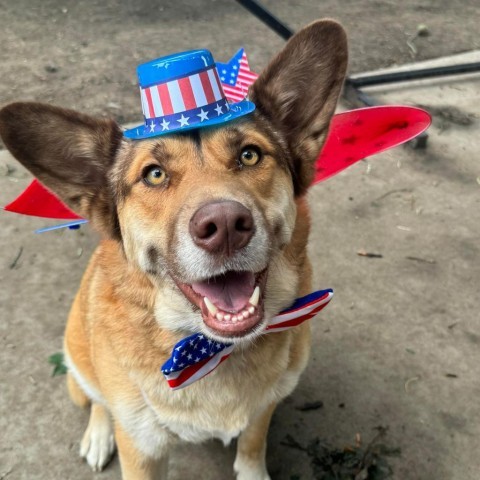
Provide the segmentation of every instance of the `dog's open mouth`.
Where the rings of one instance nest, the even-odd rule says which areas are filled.
[[[222,336],[233,337],[241,337],[249,332],[262,321],[264,314],[263,300],[267,274],[266,269],[259,273],[240,271],[229,271],[224,274],[189,284],[177,282],[178,287],[189,301],[200,308],[204,323],[213,331]]]

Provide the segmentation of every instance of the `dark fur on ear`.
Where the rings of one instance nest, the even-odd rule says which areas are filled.
[[[38,103],[13,103],[0,110],[0,134],[3,141],[14,157],[36,176],[44,185],[55,193],[71,208],[80,215],[90,220],[94,226],[109,237],[118,238],[120,234],[114,199],[108,182],[107,173],[115,160],[115,156],[122,139],[122,132],[116,123],[111,120],[93,118],[73,111]]]
[[[296,195],[303,195],[311,183],[314,175],[314,164],[326,138],[331,117],[334,112],[346,72],[348,54],[346,34],[341,25],[331,20],[322,20],[313,23],[301,30],[291,38],[284,48],[269,64],[251,88],[250,97],[257,107],[257,114],[267,119],[287,142],[290,152]]]

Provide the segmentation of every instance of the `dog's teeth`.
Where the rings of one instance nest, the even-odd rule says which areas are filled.
[[[217,311],[216,316],[217,320],[222,321],[224,320],[224,315],[222,313],[218,312]]]
[[[242,314],[243,319],[245,319],[249,317],[250,315],[248,311],[244,311]]]
[[[229,314],[225,314],[224,317],[224,321],[230,321],[231,319],[231,315]]]
[[[249,298],[249,302],[252,306],[256,307],[258,304],[260,296],[260,290],[259,286],[256,286],[252,295],[250,299]]]
[[[238,319],[237,316],[238,315],[233,315],[231,319],[232,323],[236,323]]]
[[[254,306],[250,306],[249,308],[248,306],[248,311],[251,315],[252,314],[255,312],[255,308]]]
[[[204,297],[204,302],[209,312],[214,316],[215,316],[218,310],[215,306],[208,298],[209,297]]]

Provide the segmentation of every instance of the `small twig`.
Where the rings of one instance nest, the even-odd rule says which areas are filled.
[[[369,258],[383,258],[383,256],[382,254],[367,252],[364,250],[359,250],[358,252],[357,250],[357,255]]]
[[[307,449],[304,447],[299,443],[289,434],[287,434],[284,440],[280,442],[280,444],[291,448],[297,449],[301,451],[307,452]]]
[[[429,30],[427,26],[423,24],[421,24],[417,26],[417,30],[413,35],[411,34],[407,34],[408,37],[406,41],[407,45],[411,51],[411,54],[412,58],[416,58],[418,51],[417,47],[414,43],[417,38],[429,36],[430,34]]]
[[[421,377],[419,376],[415,376],[410,378],[406,381],[404,386],[405,390],[405,391],[408,395],[409,391],[408,388],[410,384],[416,381],[420,380]]]
[[[414,35],[412,39],[407,39],[406,42],[407,45],[411,51],[411,54],[412,58],[415,58],[418,52],[418,51],[414,43],[414,42],[417,37],[417,35]]]
[[[9,266],[10,269],[14,269],[16,266],[21,256],[23,251],[23,247],[21,246],[16,256],[12,262]]]
[[[373,446],[376,443],[383,437],[384,437],[388,430],[388,427],[379,426],[378,428],[378,432],[373,438],[367,445],[365,449],[365,451],[362,457],[358,471],[359,473],[365,466],[367,455],[370,453]]]
[[[294,408],[297,410],[302,411],[307,411],[316,410],[321,408],[324,406],[323,401],[319,400],[320,401],[308,402],[307,402],[300,406]]]
[[[432,259],[426,259],[418,257],[412,256],[407,256],[406,259],[423,263],[434,264],[436,263],[436,261]]]
[[[399,189],[395,189],[390,191],[371,201],[371,205],[375,206],[379,206],[379,202],[384,199],[393,194],[398,193],[412,193],[414,189],[408,188],[403,188]]]

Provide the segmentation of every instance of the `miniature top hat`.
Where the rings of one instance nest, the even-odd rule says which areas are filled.
[[[125,137],[136,140],[177,132],[225,123],[250,113],[255,109],[255,105],[246,99],[237,103],[229,103],[225,96],[212,55],[208,50],[194,50],[166,56],[137,66],[137,73],[139,80],[141,99],[145,123],[124,132]]]

